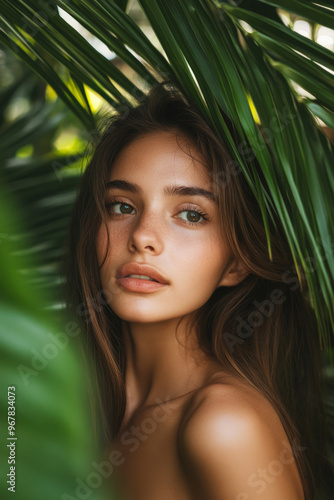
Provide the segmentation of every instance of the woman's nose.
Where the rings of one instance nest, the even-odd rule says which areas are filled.
[[[129,250],[132,252],[145,252],[154,255],[160,254],[163,248],[162,233],[162,222],[156,213],[143,211],[143,213],[137,216],[129,236]]]

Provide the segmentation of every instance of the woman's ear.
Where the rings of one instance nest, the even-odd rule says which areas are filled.
[[[241,259],[233,258],[227,269],[226,269],[218,286],[234,286],[238,284],[246,278],[250,273]]]

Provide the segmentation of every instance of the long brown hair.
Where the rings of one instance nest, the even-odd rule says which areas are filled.
[[[117,435],[125,412],[124,360],[124,345],[119,318],[113,313],[100,281],[96,249],[96,237],[101,224],[107,225],[107,212],[104,204],[105,190],[116,155],[139,136],[158,131],[170,131],[188,138],[201,155],[212,180],[212,185],[218,197],[222,224],[227,243],[234,254],[243,260],[250,273],[241,283],[233,287],[220,287],[195,314],[196,331],[203,350],[226,369],[262,393],[272,404],[279,416],[289,439],[302,480],[306,499],[313,500],[327,463],[325,448],[325,419],[323,407],[320,350],[315,316],[308,301],[305,280],[298,279],[289,247],[278,217],[273,214],[269,224],[273,255],[270,260],[265,230],[259,204],[240,171],[231,171],[231,165],[235,165],[224,145],[201,114],[181,93],[173,84],[164,82],[152,89],[149,95],[137,106],[111,117],[101,136],[93,156],[82,177],[69,227],[64,267],[67,280],[67,309],[80,317],[86,346],[93,357],[95,369],[94,374],[100,406],[100,419],[104,430],[101,436],[107,442]],[[233,137],[238,139],[231,123],[224,117]],[[258,175],[265,189],[265,183],[259,168]]]

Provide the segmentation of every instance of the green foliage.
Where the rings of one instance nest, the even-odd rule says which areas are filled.
[[[19,269],[31,264],[31,260],[18,254],[20,246],[13,236],[20,232],[14,213],[16,209],[0,187],[0,268],[1,278],[0,295],[1,381],[0,405],[2,417],[0,427],[2,442],[0,455],[3,466],[3,480],[1,484],[1,498],[10,498],[13,494],[18,500],[35,499],[60,499],[66,493],[74,496],[78,478],[84,480],[92,470],[91,462],[97,454],[90,431],[91,425],[89,417],[90,412],[84,381],[86,376],[82,369],[77,343],[80,330],[74,322],[62,323],[45,312],[42,294],[31,293],[31,287]],[[101,490],[90,495],[92,500],[102,500]],[[7,490],[12,486],[14,490]]]
[[[25,72],[22,77],[0,93],[0,113],[2,117],[0,132],[0,154],[2,159],[1,174],[7,192],[15,200],[24,230],[13,236],[22,243],[21,254],[34,256],[32,265],[26,267],[25,274],[32,274],[30,283],[44,292],[44,298],[51,305],[60,300],[60,262],[63,252],[64,238],[69,216],[75,196],[79,178],[78,171],[72,166],[83,157],[79,152],[73,155],[56,151],[54,147],[54,141],[58,131],[76,120],[59,100],[49,102],[45,102],[45,88],[33,74]],[[8,119],[8,112],[17,101],[27,103],[27,110],[22,112],[14,119]],[[31,145],[35,145],[30,152]]]

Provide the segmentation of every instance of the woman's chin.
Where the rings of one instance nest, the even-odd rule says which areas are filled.
[[[113,312],[122,320],[131,323],[153,324],[171,321],[179,321],[183,317],[188,315],[187,311],[182,312],[180,311],[166,311],[166,307],[163,307],[160,312],[157,308],[147,307],[143,307],[139,308],[133,307],[115,307],[115,303],[112,308]]]

